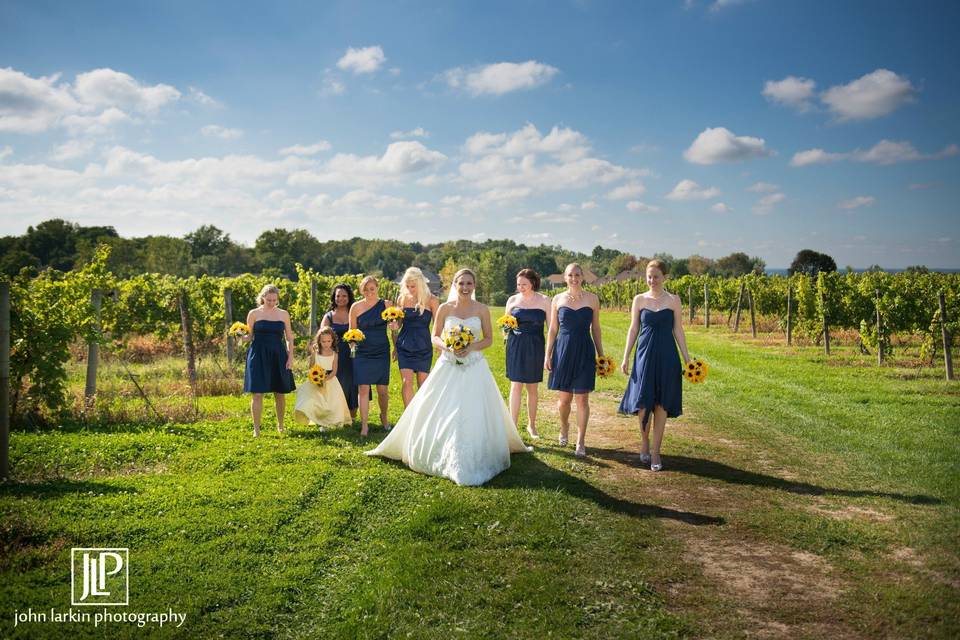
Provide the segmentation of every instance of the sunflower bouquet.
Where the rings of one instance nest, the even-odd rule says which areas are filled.
[[[460,351],[466,348],[475,340],[475,336],[470,328],[462,324],[451,326],[451,327],[445,330],[442,337],[446,346],[454,351]],[[465,363],[457,358],[457,365]]]
[[[405,314],[402,308],[395,306],[387,306],[381,314],[382,319],[387,322],[395,322],[403,320],[405,318]]]
[[[698,384],[704,382],[709,371],[709,367],[706,362],[699,358],[695,358],[687,363],[684,369],[684,376],[691,384]]]
[[[326,371],[319,365],[313,365],[308,371],[308,379],[321,390],[325,387],[326,381]]]
[[[603,377],[607,377],[613,373],[615,369],[615,364],[613,358],[606,355],[596,357],[596,375]]]
[[[345,332],[343,336],[343,341],[348,343],[350,350],[350,354],[351,358],[355,357],[357,344],[365,339],[364,333],[358,329],[350,329]]]
[[[247,324],[238,321],[233,323],[230,327],[228,331],[229,335],[233,337],[240,337],[245,336],[250,334],[250,328]]]
[[[504,339],[506,339],[510,332],[518,328],[517,318],[509,314],[505,314],[496,320],[497,326],[501,329]]]

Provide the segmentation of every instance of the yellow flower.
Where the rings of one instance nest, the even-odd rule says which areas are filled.
[[[244,335],[248,335],[250,332],[250,328],[245,323],[237,321],[232,324],[229,330],[229,335],[236,337]]]
[[[308,379],[317,386],[322,389],[325,385],[326,381],[326,371],[319,365],[313,365],[308,371]]]
[[[601,377],[606,377],[610,375],[614,372],[614,360],[609,356],[596,356],[596,374]]]

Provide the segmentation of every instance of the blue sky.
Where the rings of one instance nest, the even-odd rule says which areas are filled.
[[[657,252],[718,257],[737,250],[760,256],[772,267],[785,266],[803,247],[828,252],[841,265],[960,267],[960,97],[959,4],[944,2],[795,2],[784,0],[621,2],[501,2],[59,3],[0,1],[0,234],[21,234],[30,225],[55,216],[86,224],[112,224],[122,235],[183,234],[202,224],[215,224],[246,244],[272,227],[305,228],[321,239],[361,236],[432,242],[458,238],[507,238],[589,251],[597,244],[647,256]]]

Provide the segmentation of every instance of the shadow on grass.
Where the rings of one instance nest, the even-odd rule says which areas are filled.
[[[924,495],[911,495],[871,490],[845,489],[824,487],[809,483],[792,481],[774,476],[744,470],[711,460],[681,456],[663,456],[664,468],[673,472],[684,473],[700,477],[718,480],[735,484],[770,488],[801,495],[830,495],[848,497],[874,497],[890,499],[908,503],[936,505],[945,503],[941,498]],[[607,450],[616,458],[623,458],[624,464],[636,464],[637,456],[624,452]],[[627,462],[628,457],[635,462]]]
[[[0,483],[0,497],[27,497],[44,499],[60,497],[71,494],[114,494],[122,492],[131,493],[138,492],[135,488],[127,486],[120,486],[94,481],[59,479],[54,479],[45,481],[29,482],[7,481]]]
[[[90,433],[103,434],[120,433],[135,434],[151,432],[188,437],[198,440],[210,440],[210,433],[185,423],[176,423],[172,422],[164,423],[154,421],[142,422],[119,422],[115,423],[97,422],[85,422],[74,420],[67,420],[56,426],[27,426],[19,425],[11,430],[18,433],[34,435],[46,435],[58,433]]]
[[[492,488],[537,488],[561,491],[572,497],[588,500],[609,511],[639,518],[660,518],[671,519],[695,526],[725,524],[723,518],[685,511],[681,511],[649,504],[635,503],[612,496],[581,478],[557,469],[548,465],[533,455],[517,454],[512,456],[512,467],[489,482],[486,486]]]

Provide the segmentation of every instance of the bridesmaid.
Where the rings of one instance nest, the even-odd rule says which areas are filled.
[[[419,268],[411,267],[406,270],[401,281],[403,287],[397,297],[397,306],[403,309],[405,315],[399,333],[393,330],[393,338],[395,346],[394,357],[397,361],[402,379],[402,394],[404,407],[408,406],[414,395],[414,376],[419,390],[428,376],[432,364],[433,350],[430,328],[431,320],[437,315],[438,299],[430,293],[425,277]]]
[[[337,283],[333,288],[330,307],[321,320],[320,328],[331,327],[337,335],[337,343],[343,346],[342,336],[349,328],[349,311],[354,302],[354,295],[352,290],[346,283]],[[339,358],[336,376],[346,397],[351,419],[355,419],[358,407],[358,394],[353,373],[353,358],[349,357],[348,349],[340,349],[340,353],[343,357]]]
[[[388,420],[390,357],[390,344],[387,334],[387,323],[380,317],[387,305],[379,296],[377,279],[372,276],[365,276],[360,283],[360,292],[363,298],[351,306],[349,316],[350,329],[360,329],[365,335],[365,339],[358,344],[354,361],[354,381],[358,386],[361,435],[368,436],[368,420],[371,386],[376,385],[382,427],[387,430],[391,429]]]
[[[247,352],[243,391],[253,394],[251,406],[254,436],[259,436],[263,407],[263,397],[265,393],[274,392],[278,432],[283,433],[285,406],[285,394],[294,391],[295,385],[292,371],[294,342],[289,313],[279,307],[279,289],[271,284],[263,287],[256,300],[259,306],[247,313],[246,325],[251,328],[252,335],[244,336],[243,340],[252,342]]]
[[[536,426],[538,400],[538,384],[543,380],[543,365],[545,357],[544,327],[550,308],[550,298],[539,293],[541,278],[534,269],[524,268],[516,276],[517,293],[508,299],[504,312],[517,318],[518,328],[507,334],[506,355],[506,376],[511,382],[509,405],[514,424],[519,426],[519,417],[523,388],[527,389],[528,432],[532,439],[540,439]]]
[[[619,411],[626,414],[639,415],[642,441],[640,459],[643,464],[650,463],[652,472],[662,470],[660,451],[667,417],[678,417],[682,412],[682,370],[677,352],[678,345],[685,363],[690,362],[682,322],[681,302],[679,297],[662,289],[667,267],[659,260],[651,260],[646,267],[647,292],[636,296],[632,302],[631,318],[621,370],[630,377]],[[636,351],[632,375],[629,370],[629,355],[636,339]],[[649,417],[653,414],[653,438],[652,449],[648,431]]]
[[[568,443],[569,420],[572,399],[576,397],[578,430],[575,456],[586,457],[585,437],[589,416],[589,394],[595,388],[596,356],[603,355],[599,317],[599,300],[596,295],[582,289],[583,273],[579,263],[570,263],[565,269],[564,276],[568,289],[553,297],[544,365],[549,372],[548,389],[559,391],[558,407],[560,423],[559,445],[564,446]]]

